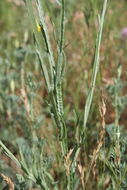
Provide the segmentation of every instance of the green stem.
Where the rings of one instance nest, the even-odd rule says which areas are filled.
[[[54,59],[53,52],[50,41],[47,28],[44,17],[43,9],[41,4],[40,0],[37,0],[38,4],[37,5],[39,14],[40,20],[42,27],[42,32],[45,42],[47,49],[48,56],[50,68],[51,80],[51,87],[53,91],[54,88],[54,76],[55,72],[54,74],[55,63]]]
[[[33,10],[32,1],[30,0],[26,0],[26,4],[28,11],[29,18],[31,21],[31,22],[35,36],[36,41],[37,45],[38,53],[40,60],[40,62],[42,69],[43,74],[47,88],[48,92],[50,92],[51,88],[49,77],[49,75],[45,64],[44,62],[43,53],[42,49],[43,51],[42,40],[42,35],[41,37],[38,31],[37,32],[37,27],[35,19],[34,11]]]
[[[62,85],[62,75],[63,59],[63,51],[64,35],[64,26],[65,10],[65,4],[64,0],[62,0],[61,18],[61,22],[60,39],[60,43],[58,49],[58,60],[56,68],[56,72],[55,89],[55,93],[57,108],[58,115],[58,119],[60,122],[60,132],[61,144],[63,155],[64,156],[66,155],[67,151],[67,133],[66,126],[64,121],[64,117],[63,102]]]
[[[90,110],[91,105],[92,103],[93,97],[95,86],[97,76],[99,68],[100,60],[100,48],[102,36],[104,22],[106,10],[107,4],[107,0],[104,0],[104,2],[102,12],[101,19],[99,16],[99,29],[96,41],[95,50],[94,64],[93,69],[91,84],[91,89],[89,91],[86,101],[84,113],[84,120],[83,125],[82,136],[84,136],[84,133],[86,129],[86,125],[87,123]]]

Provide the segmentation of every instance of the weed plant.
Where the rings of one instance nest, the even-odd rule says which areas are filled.
[[[30,0],[25,0],[24,3],[26,7],[27,19],[26,25],[31,32],[24,31],[22,45],[20,46],[20,40],[15,40],[9,48],[14,47],[14,52],[4,52],[0,60],[1,64],[0,105],[0,111],[2,116],[0,120],[1,130],[2,135],[0,143],[1,159],[0,163],[1,173],[1,190],[6,188],[19,190],[32,189],[56,190],[60,189],[75,190],[81,189],[86,190],[100,189],[117,190],[123,190],[127,188],[126,177],[127,170],[126,149],[126,130],[120,120],[126,107],[126,83],[122,78],[122,67],[120,63],[116,64],[117,71],[113,80],[108,82],[104,89],[99,90],[101,87],[101,81],[103,80],[102,63],[106,62],[107,57],[106,50],[103,61],[100,54],[104,43],[102,39],[103,29],[105,32],[104,23],[107,27],[109,8],[110,3],[108,0],[98,1],[79,1],[79,5],[76,1],[57,0],[52,2],[38,0],[34,1]],[[76,50],[78,42],[74,43],[73,36],[69,36],[67,29],[75,30],[68,25],[72,17],[72,13],[80,5],[84,5],[84,12],[77,13],[75,19],[85,18],[85,25],[88,35],[85,40],[82,57],[92,56],[90,68],[86,68],[85,72],[80,70],[80,65],[68,65],[69,53],[69,45],[67,41],[71,37],[72,43]],[[109,115],[110,123],[106,122],[109,109],[112,109],[114,114],[113,119]],[[77,86],[73,86],[76,80],[73,73],[77,68]],[[68,76],[72,86],[70,90],[68,88]],[[90,29],[94,27],[93,36],[89,33]],[[33,45],[29,45],[29,40],[33,41]],[[78,95],[83,91],[83,97]],[[70,7],[73,11],[68,12]],[[27,26],[29,22],[31,27]],[[74,97],[74,91],[77,96]],[[106,98],[111,96],[111,99]],[[75,57],[75,63],[77,58]]]

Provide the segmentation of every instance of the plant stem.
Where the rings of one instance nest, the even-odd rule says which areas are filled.
[[[106,10],[107,4],[107,0],[104,0],[102,12],[101,17],[99,17],[99,28],[97,37],[96,41],[95,50],[94,63],[92,76],[91,85],[91,89],[89,91],[86,101],[84,113],[84,119],[83,124],[82,135],[83,137],[86,129],[86,125],[88,120],[90,109],[92,103],[93,97],[95,86],[97,76],[99,68],[100,60],[100,48],[102,37],[103,28],[105,17]]]
[[[37,0],[38,3],[37,4],[39,14],[40,20],[42,26],[42,30],[43,36],[45,40],[45,43],[47,47],[47,51],[49,60],[51,76],[51,90],[54,90],[54,76],[55,72],[54,74],[55,63],[54,59],[53,52],[50,41],[47,28],[44,17],[43,9],[41,4],[40,0]]]
[[[35,19],[33,8],[32,5],[32,1],[30,0],[26,0],[26,4],[28,11],[29,18],[33,27],[33,29],[37,45],[37,49],[39,50],[37,50],[40,60],[40,62],[42,69],[43,74],[47,88],[47,91],[50,92],[51,88],[50,79],[49,81],[49,76],[46,66],[44,62],[43,53],[42,48],[43,50],[42,41],[42,36],[40,36],[39,31],[38,33]]]
[[[60,122],[60,132],[61,144],[62,148],[63,156],[65,156],[68,150],[67,149],[67,132],[65,123],[64,118],[63,101],[62,84],[62,75],[63,59],[63,52],[64,36],[64,28],[65,10],[65,4],[64,0],[62,0],[61,17],[61,22],[60,37],[60,41],[58,49],[58,60],[56,68],[56,73],[55,88],[55,92],[57,108],[58,115],[58,119]]]

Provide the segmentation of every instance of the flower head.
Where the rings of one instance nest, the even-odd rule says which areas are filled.
[[[127,40],[127,27],[126,27],[122,29],[121,34],[121,39],[125,40],[126,38]]]
[[[36,21],[37,31],[40,32],[41,32],[41,28],[40,24]]]

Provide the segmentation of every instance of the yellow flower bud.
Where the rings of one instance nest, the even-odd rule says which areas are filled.
[[[37,31],[40,32],[41,32],[41,27],[37,22]]]

